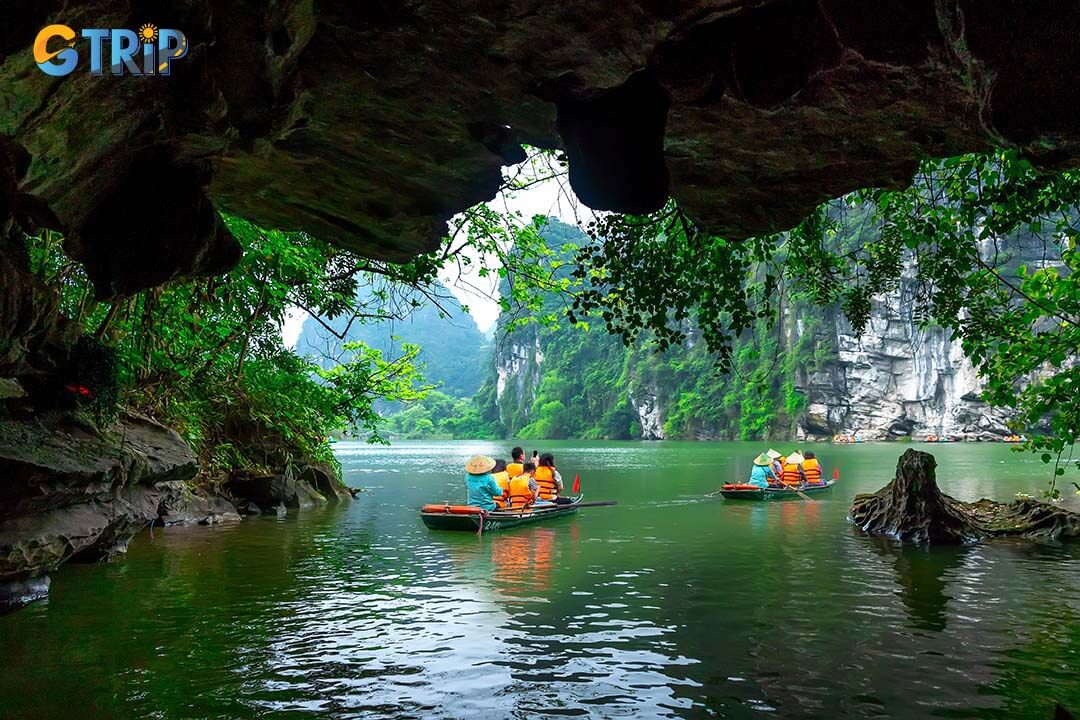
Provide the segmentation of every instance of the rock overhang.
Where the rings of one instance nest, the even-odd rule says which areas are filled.
[[[719,0],[714,2],[642,1],[612,5],[590,2],[374,3],[285,1],[257,6],[233,1],[134,3],[88,0],[55,12],[46,6],[22,6],[0,37],[0,129],[32,158],[18,190],[41,201],[41,216],[67,234],[70,252],[84,262],[102,297],[122,296],[179,276],[219,273],[234,264],[240,249],[216,216],[222,208],[265,226],[304,231],[367,256],[400,261],[436,247],[450,216],[497,193],[503,166],[519,158],[521,144],[566,150],[574,191],[594,209],[647,213],[673,196],[704,228],[735,239],[791,227],[819,202],[860,187],[905,185],[919,160],[1013,143],[1047,167],[1071,166],[1080,152],[1080,91],[1072,81],[1080,67],[1080,5],[1055,1],[1035,9],[1014,1]],[[35,68],[29,50],[35,31],[47,22],[135,27],[148,19],[185,30],[192,47],[169,78],[47,77]]]

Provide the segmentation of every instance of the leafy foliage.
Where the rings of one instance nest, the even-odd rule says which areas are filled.
[[[410,309],[408,313],[387,313],[387,317],[367,318],[365,322],[355,322],[351,315],[342,315],[332,320],[308,317],[294,349],[298,354],[311,357],[323,367],[336,366],[346,342],[359,342],[388,356],[400,353],[405,344],[418,346],[419,350],[416,361],[428,383],[453,397],[470,397],[476,393],[484,380],[491,353],[488,341],[465,310],[447,288],[436,282],[431,292],[439,297],[438,306],[419,293],[402,293],[401,299]],[[367,287],[361,287],[355,303],[361,307],[368,307],[380,302]]]
[[[457,398],[433,390],[416,402],[408,405],[402,410],[386,418],[386,432],[392,437],[401,438],[476,439],[497,437],[499,433],[492,423],[482,417],[482,409],[474,398],[465,399]]]
[[[915,267],[914,315],[923,325],[936,324],[952,332],[987,383],[986,398],[993,404],[1013,408],[1017,430],[1032,432],[1026,447],[1055,462],[1055,478],[1063,474],[1063,455],[1080,437],[1080,292],[1077,208],[1080,203],[1080,172],[1041,173],[1016,151],[1002,151],[924,162],[910,189],[870,190],[821,207],[789,232],[735,244],[705,235],[673,205],[648,218],[609,216],[590,229],[591,241],[579,254],[574,276],[587,284],[578,297],[570,321],[587,312],[599,313],[609,329],[629,345],[642,335],[652,335],[660,352],[684,341],[691,326],[699,329],[723,370],[737,365],[736,341],[758,321],[774,323],[785,292],[823,307],[838,302],[856,331],[861,332],[869,318],[873,296],[898,287],[906,267]],[[1037,268],[1022,267],[1000,249],[1001,240],[1020,235],[1035,237],[1044,245],[1044,260]],[[749,420],[751,432],[761,423]]]
[[[291,306],[302,306],[330,316],[373,314],[355,304],[359,282],[378,286],[376,303],[382,307],[400,286],[430,282],[436,266],[427,259],[401,266],[374,265],[303,234],[266,231],[238,218],[225,217],[229,226],[246,250],[239,266],[226,276],[175,283],[111,304],[98,304],[81,269],[62,254],[58,238],[46,234],[29,242],[35,270],[62,289],[61,312],[92,330],[88,333],[116,359],[111,382],[95,382],[95,398],[113,382],[118,391],[108,400],[152,416],[176,428],[198,450],[206,470],[246,467],[280,468],[301,460],[334,461],[326,440],[333,430],[356,427],[379,442],[379,418],[372,405],[379,398],[415,400],[424,391],[413,362],[419,349],[404,345],[399,357],[389,359],[360,343],[346,344],[340,363],[324,368],[285,349],[279,330]]]

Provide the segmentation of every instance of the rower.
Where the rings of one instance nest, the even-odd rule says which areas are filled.
[[[513,447],[511,454],[512,458],[510,463],[507,466],[507,471],[511,479],[523,473],[524,457],[524,450],[520,447]]]
[[[770,486],[770,480],[774,482],[779,482],[778,478],[771,467],[771,460],[765,452],[757,456],[754,460],[748,484],[761,488]]]
[[[466,504],[488,511],[496,510],[496,505],[492,497],[503,492],[491,473],[495,465],[495,459],[477,454],[465,464],[467,495]]]

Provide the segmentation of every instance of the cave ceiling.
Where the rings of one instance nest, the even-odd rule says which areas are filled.
[[[701,224],[717,234],[737,239],[790,227],[821,201],[864,186],[905,186],[920,159],[1012,144],[1046,168],[1069,167],[1080,154],[1080,3],[988,0],[761,0],[598,2],[580,0],[503,2],[307,0],[126,0],[17,3],[0,26],[0,129],[24,166],[10,170],[35,222],[64,231],[69,252],[84,262],[102,297],[124,295],[180,276],[221,272],[235,263],[240,249],[216,213],[223,209],[268,227],[300,230],[373,258],[403,260],[436,246],[450,216],[497,193],[502,166],[523,160],[522,144],[565,150],[575,193],[592,208],[640,213],[652,211],[672,196]],[[34,63],[31,45],[43,25],[136,28],[147,22],[184,31],[190,46],[169,77],[94,76],[81,67],[63,78],[45,75]]]

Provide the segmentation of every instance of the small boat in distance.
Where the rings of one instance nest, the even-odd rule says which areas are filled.
[[[421,517],[425,525],[430,529],[439,530],[470,531],[478,533],[500,531],[571,515],[577,512],[580,507],[586,507],[617,504],[615,501],[588,503],[582,503],[583,496],[579,495],[570,504],[541,506],[532,508],[485,511],[478,507],[465,505],[435,504],[424,505],[421,510]]]
[[[806,495],[814,495],[826,493],[837,483],[834,479],[823,484],[794,487],[786,487],[772,486],[764,488],[746,484],[726,484],[721,488],[720,493],[726,500],[747,500],[758,501],[781,500],[800,498],[800,492]]]
[[[862,439],[857,435],[848,435],[838,434],[833,436],[832,443],[835,444],[850,444],[861,443]]]
[[[1022,435],[1009,435],[1002,438],[1002,442],[1014,444],[1023,443],[1027,441],[1026,437]]]

